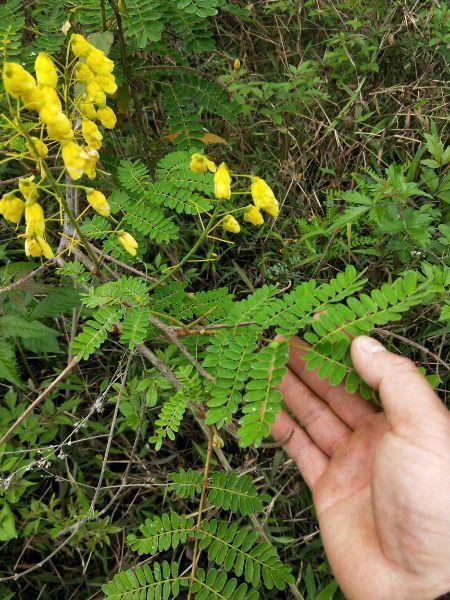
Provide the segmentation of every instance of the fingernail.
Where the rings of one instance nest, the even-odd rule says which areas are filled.
[[[370,354],[375,354],[381,352],[385,350],[384,346],[379,342],[371,337],[365,336],[360,336],[354,340],[358,348],[363,351]]]

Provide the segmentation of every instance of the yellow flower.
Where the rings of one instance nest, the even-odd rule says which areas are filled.
[[[70,39],[71,49],[73,54],[78,57],[83,57],[88,54],[92,47],[86,39],[81,35],[77,34],[73,34]]]
[[[34,203],[38,196],[38,190],[36,185],[33,181],[35,176],[32,176],[28,178],[20,178],[18,183],[20,192],[21,192],[28,204]]]
[[[97,117],[105,128],[110,129],[114,128],[116,124],[117,120],[114,111],[110,107],[106,106],[98,109],[97,113]]]
[[[117,86],[114,75],[109,74],[107,75],[97,75],[95,80],[103,91],[110,96],[114,94],[117,90]]]
[[[218,199],[230,199],[231,195],[231,177],[228,168],[224,162],[222,162],[215,173],[214,179],[214,183],[215,197]]]
[[[127,231],[121,230],[118,234],[118,242],[122,245],[126,252],[133,256],[136,256],[138,247],[138,243]]]
[[[237,220],[230,214],[227,214],[223,221],[223,229],[226,231],[233,233],[239,233],[240,231],[240,226]]]
[[[191,157],[190,166],[190,170],[195,173],[200,173],[202,174],[207,172],[208,169],[211,172],[216,172],[217,168],[214,162],[209,159],[203,155],[198,153],[194,153]]]
[[[264,222],[263,216],[256,206],[252,205],[249,205],[246,210],[244,214],[244,221],[251,223],[256,226],[262,225]]]
[[[0,201],[0,212],[6,220],[10,221],[17,224],[20,220],[22,216],[25,206],[25,204],[22,199],[18,198],[11,192],[4,195],[3,196]]]
[[[238,71],[241,65],[240,61],[237,57],[234,61],[233,65],[233,69],[235,73]]]
[[[35,202],[25,206],[26,235],[29,237],[36,237],[38,236],[43,237],[45,232],[45,222],[44,213],[42,207],[39,203]]]
[[[80,82],[86,84],[87,84],[95,80],[95,74],[91,70],[86,64],[82,62],[78,62],[76,66],[74,71],[75,79]]]
[[[92,81],[87,84],[87,93],[90,100],[95,104],[99,106],[106,106],[106,95],[96,81]]]
[[[279,205],[277,200],[275,199],[272,205],[268,206],[264,209],[268,214],[275,218],[278,216],[279,212]]]
[[[92,47],[91,51],[87,54],[86,62],[92,71],[99,75],[109,75],[113,70],[114,66],[114,62],[107,57],[102,51],[96,48]]]
[[[47,100],[45,92],[38,86],[34,86],[30,91],[25,94],[23,98],[24,104],[24,108],[29,110],[33,110],[39,112],[42,108]]]
[[[84,171],[84,172],[90,179],[94,179],[96,176],[96,164],[99,158],[98,151],[93,148],[87,147],[83,147],[88,157]]]
[[[15,98],[19,98],[25,96],[31,92],[36,85],[36,82],[33,76],[29,73],[18,63],[14,63],[6,62],[4,65],[2,75],[3,82],[6,92]]]
[[[46,259],[51,259],[54,255],[54,254],[50,246],[46,240],[43,237],[39,236],[36,238],[39,245],[41,247],[42,253]]]
[[[31,237],[27,237],[25,241],[25,250],[26,256],[31,257],[40,257],[42,254],[42,249],[40,245],[37,240]]]
[[[84,116],[90,119],[92,119],[96,118],[97,114],[96,110],[93,104],[89,99],[87,96],[83,96],[80,103],[80,110],[83,115]]]
[[[45,104],[52,105],[60,111],[62,111],[62,107],[61,102],[56,89],[50,86],[46,85],[39,85],[38,88],[42,89],[43,96],[45,100]]]
[[[278,203],[270,186],[262,179],[258,177],[252,177],[251,186],[251,192],[254,204],[258,210],[263,210],[272,216],[276,217],[279,211],[278,207]]]
[[[27,144],[31,155],[37,159],[39,158],[44,159],[48,156],[48,148],[46,144],[40,139],[32,136],[31,138],[33,145],[29,143]],[[37,152],[37,157],[36,155]]]
[[[74,134],[70,121],[65,114],[52,104],[45,103],[39,113],[40,118],[47,126],[47,133],[50,138],[61,142],[73,138]]]
[[[89,157],[83,148],[73,141],[65,141],[61,143],[62,149],[62,158],[67,171],[72,179],[76,180],[81,178],[84,173]]]
[[[84,119],[82,123],[82,133],[87,145],[97,150],[101,148],[102,142],[103,137],[96,124],[92,121],[88,119]]]
[[[35,61],[35,67],[36,77],[38,84],[45,86],[49,86],[54,88],[57,86],[58,78],[58,74],[55,66],[52,59],[49,55],[44,52],[40,52],[37,57]]]
[[[107,217],[110,213],[110,207],[108,203],[106,198],[103,193],[97,190],[92,189],[86,196],[89,203],[96,212],[102,216]]]

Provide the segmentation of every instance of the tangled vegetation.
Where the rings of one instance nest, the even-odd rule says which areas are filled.
[[[0,216],[0,599],[70,598],[127,600],[149,598],[227,599],[286,598],[323,600],[343,598],[324,555],[310,493],[281,448],[270,440],[270,430],[283,401],[278,388],[286,369],[289,335],[298,334],[304,341],[306,366],[334,386],[340,385],[377,403],[377,397],[352,368],[348,335],[370,334],[416,361],[445,400],[449,380],[448,333],[450,318],[450,185],[446,73],[450,56],[450,9],[441,1],[283,0],[132,0],[34,1],[6,0],[0,7]]]

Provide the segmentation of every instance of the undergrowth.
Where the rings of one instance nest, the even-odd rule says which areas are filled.
[[[298,334],[305,343],[307,367],[334,386],[340,385],[377,403],[376,393],[360,380],[351,363],[348,335],[370,334],[417,362],[445,400],[448,385],[450,149],[447,144],[446,74],[449,60],[449,10],[444,2],[395,2],[265,0],[257,3],[220,0],[87,0],[75,6],[72,2],[7,0],[0,7],[0,50],[5,83],[0,88],[0,215],[0,387],[0,599],[188,598],[213,599],[299,598],[321,600],[342,597],[324,555],[310,493],[282,449],[270,441],[270,430],[283,401],[277,388],[286,370],[287,342],[280,338]]]

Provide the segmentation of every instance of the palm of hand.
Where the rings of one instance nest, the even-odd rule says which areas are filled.
[[[427,432],[417,432],[409,422],[392,425],[385,413],[375,413],[374,408],[359,397],[351,396],[341,388],[331,388],[307,370],[300,359],[301,351],[291,348],[290,369],[281,387],[287,405],[306,429],[307,434],[283,410],[274,426],[273,434],[276,439],[287,440],[283,445],[295,461],[312,490],[320,525],[322,537],[331,567],[343,591],[350,600],[431,599],[446,591],[448,583],[448,546],[450,533],[447,521],[448,509],[443,488],[448,478],[448,439],[447,420],[430,421]]]

